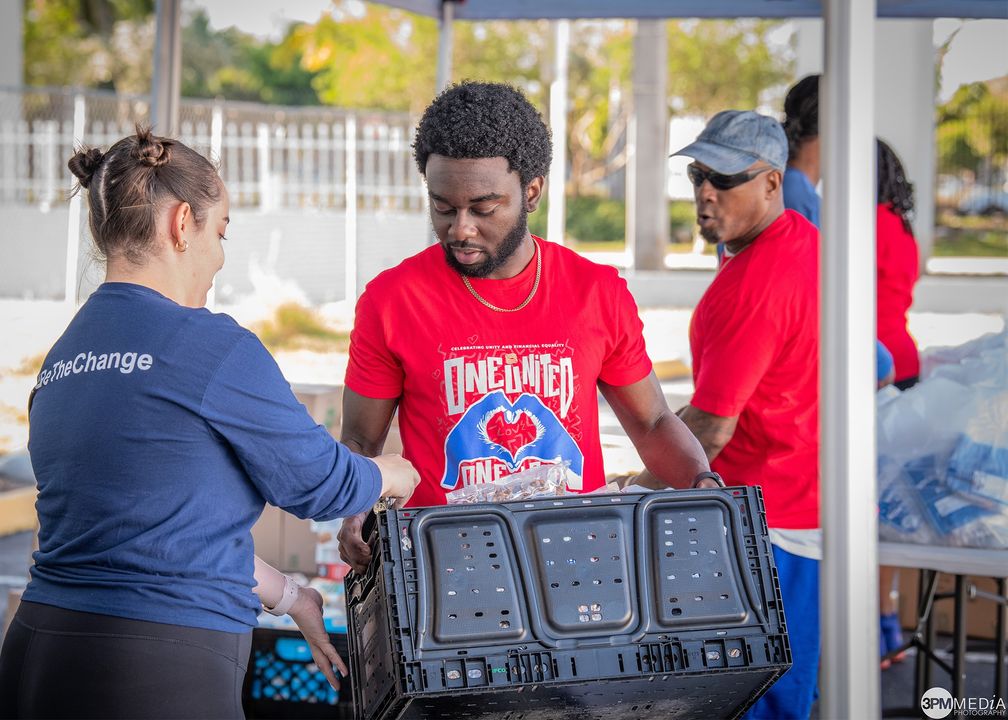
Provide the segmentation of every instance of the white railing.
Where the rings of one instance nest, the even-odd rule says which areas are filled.
[[[248,103],[183,99],[180,111],[180,139],[218,162],[234,206],[267,210],[311,208],[343,210],[351,202],[361,210],[422,212],[425,192],[413,162],[410,145],[413,123],[405,114],[354,112],[329,107],[291,108]],[[60,88],[0,88],[0,203],[30,204],[49,207],[65,202],[73,179],[65,165],[77,142],[105,148],[149,119],[148,98]],[[347,168],[357,167],[354,182],[348,183]],[[84,127],[83,137],[74,137],[74,126]],[[348,153],[354,153],[356,162],[347,163]],[[346,196],[355,186],[354,199]]]

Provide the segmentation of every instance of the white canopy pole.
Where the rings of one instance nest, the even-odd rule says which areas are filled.
[[[565,240],[565,201],[566,157],[568,70],[568,62],[570,38],[570,20],[559,20],[554,23],[554,74],[550,87],[549,117],[552,136],[552,159],[547,190],[548,204],[547,227],[547,240],[563,244]]]
[[[667,184],[668,144],[669,133],[667,97],[667,29],[665,20],[638,20],[633,43],[633,119],[628,132],[628,161],[626,169],[627,180],[626,233],[628,249],[632,252],[633,267],[638,270],[663,270],[669,235]]]
[[[178,131],[178,119],[180,95],[181,57],[181,0],[156,0],[156,31],[152,85],[152,97],[151,120],[155,133],[165,136],[174,136]]]
[[[71,307],[76,307],[78,292],[78,271],[82,213],[82,194],[87,191],[83,189],[71,196],[69,203],[67,234],[67,249],[65,271],[65,287],[64,298],[66,303]],[[78,92],[74,99],[74,113],[73,140],[75,144],[83,144],[85,140],[86,105],[84,96]],[[71,191],[74,183],[70,182]]]
[[[451,81],[452,69],[454,0],[441,0],[441,14],[439,26],[439,40],[436,79],[436,93],[443,91]]]
[[[345,179],[344,270],[344,298],[350,308],[355,305],[358,295],[358,234],[357,211],[358,200],[357,195],[357,131],[356,116],[348,113],[345,123]]]
[[[821,263],[821,456],[821,520],[824,537],[824,559],[821,566],[822,690],[822,718],[871,718],[880,716],[878,656],[878,595],[874,376],[875,279],[875,197],[873,104],[875,0],[825,0],[825,69],[821,91],[821,129],[824,181]]]

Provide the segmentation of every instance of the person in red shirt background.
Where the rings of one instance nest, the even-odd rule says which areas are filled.
[[[877,335],[893,355],[895,366],[895,385],[902,391],[917,384],[919,372],[918,348],[907,327],[907,313],[913,301],[913,288],[919,276],[919,253],[910,222],[914,208],[913,185],[908,180],[901,162],[890,146],[882,140],[877,140],[877,206],[876,210],[877,288]]]
[[[907,313],[913,301],[913,288],[919,276],[919,253],[910,222],[914,206],[913,186],[906,177],[901,161],[889,145],[877,139],[877,169],[876,245],[877,255],[877,332],[879,340],[891,351],[894,362],[894,385],[903,391],[918,383],[919,373],[918,348],[908,329]],[[880,644],[883,655],[897,653],[890,658],[884,657],[881,664],[884,670],[892,662],[905,659],[905,652],[897,652],[904,645],[898,613],[898,567],[880,566]]]
[[[426,180],[433,229],[438,242],[370,281],[358,303],[350,345],[343,401],[342,442],[364,455],[380,454],[394,412],[398,411],[404,456],[416,464],[421,480],[409,503],[413,506],[445,504],[447,492],[471,484],[488,483],[540,464],[568,461],[567,490],[587,493],[605,484],[598,424],[598,391],[606,398],[649,470],[667,487],[714,483],[702,447],[668,406],[647,355],[635,302],[615,269],[592,263],[563,246],[532,236],[526,218],[538,206],[551,158],[551,137],[538,112],[519,91],[505,84],[464,82],[445,91],[427,108],[418,126],[413,147],[418,168]],[[361,537],[363,514],[346,520],[339,534],[341,555],[358,571],[365,569],[371,552]]]

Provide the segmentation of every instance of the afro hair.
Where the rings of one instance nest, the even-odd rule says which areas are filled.
[[[417,128],[413,146],[416,162],[421,174],[425,175],[428,158],[432,154],[458,159],[504,157],[509,162],[509,169],[518,173],[523,188],[536,177],[547,175],[552,156],[551,135],[540,114],[519,90],[507,84],[464,81],[446,88],[426,109]]]

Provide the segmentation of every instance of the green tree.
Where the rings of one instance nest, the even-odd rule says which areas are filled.
[[[312,76],[311,83],[322,102],[338,106],[419,112],[430,102],[435,90],[437,27],[433,20],[381,5],[365,4],[362,12],[355,12],[356,4],[336,3],[332,12],[315,23],[298,26],[278,48],[278,57],[299,62]],[[572,172],[569,190],[576,195],[598,192],[599,183],[626,163],[621,147],[630,109],[633,23],[618,21],[578,21],[572,34],[568,107],[568,156]],[[781,86],[791,77],[786,61],[772,51],[768,36],[780,23],[748,20],[740,21],[669,21],[669,101],[672,112],[710,114],[726,107],[755,107],[770,88]],[[457,22],[454,27],[453,78],[509,82],[522,88],[540,111],[547,112],[551,68],[551,30],[548,22]]]
[[[438,36],[437,24],[432,19],[375,4],[366,4],[363,14],[356,15],[345,5],[337,4],[333,12],[315,23],[300,26],[281,43],[280,52],[300,56],[303,67],[314,74],[312,83],[322,101],[336,106],[420,112],[432,99],[435,89]],[[453,78],[509,82],[523,89],[539,108],[545,107],[546,91],[542,76],[545,51],[549,49],[549,25],[545,22],[458,22],[454,27]]]
[[[149,63],[136,63],[136,57],[150,56],[153,38],[153,0],[24,0],[23,26],[24,48],[24,82],[29,85],[77,85],[89,87],[104,87],[130,92],[149,90],[149,79],[144,85],[144,77],[149,78]]]
[[[756,20],[725,21],[713,20],[676,20],[667,22],[668,48],[668,73],[667,84],[670,114],[711,114],[727,108],[756,108],[767,92],[791,79],[791,70],[785,58],[771,49],[770,34],[781,26],[779,22]],[[579,23],[571,53],[571,80],[569,153],[572,167],[570,191],[576,195],[594,192],[600,180],[624,167],[627,158],[620,148],[630,110],[633,32],[632,23]]]
[[[322,103],[343,107],[399,110],[420,109],[429,101],[436,70],[436,26],[434,21],[397,10],[368,5],[363,15],[358,18],[339,7],[313,24],[304,24],[294,29],[280,46],[277,57],[288,60],[299,56],[301,66],[313,75],[311,83]]]
[[[182,94],[191,97],[216,97],[298,105],[322,103],[342,107],[418,112],[429,103],[435,91],[438,32],[436,21],[382,5],[337,2],[317,22],[292,26],[279,44],[265,43],[235,29],[214,31],[202,9],[186,14],[183,27]],[[26,0],[26,78],[30,84],[74,84],[109,87],[121,91],[148,92],[150,84],[150,63],[137,61],[151,55],[153,43],[153,0]],[[578,21],[574,26],[569,59],[568,156],[572,173],[568,190],[575,195],[599,193],[602,182],[626,164],[622,144],[630,111],[633,23],[624,21]],[[773,52],[767,37],[779,24],[765,21],[691,21],[668,21],[669,105],[671,112],[711,114],[726,107],[755,107],[768,90],[790,79],[786,62]],[[452,78],[510,82],[521,88],[545,115],[552,69],[551,27],[547,21],[456,23]]]
[[[453,80],[471,79],[489,82],[506,82],[522,89],[532,103],[542,110],[548,107],[548,89],[551,71],[551,28],[547,21],[523,21],[499,22],[462,22],[455,25],[453,55]]]
[[[569,62],[568,122],[568,154],[571,170],[568,191],[575,196],[597,193],[600,182],[626,165],[623,143],[631,108],[632,24],[624,22],[612,23],[579,23],[572,43]]]
[[[936,129],[939,171],[947,173],[970,172],[981,184],[992,185],[996,172],[1005,173],[1008,162],[1008,76],[961,86],[947,102],[937,108]]]
[[[781,24],[776,21],[741,19],[733,21],[714,20],[710,21],[682,20],[668,22],[668,89],[672,111],[681,114],[701,114],[707,116],[728,108],[753,109],[760,103],[764,92],[791,79],[792,71],[784,59],[772,51],[768,36]]]
[[[127,93],[144,94],[150,92],[154,38],[154,0],[24,0],[25,83],[29,85],[64,85],[105,88]],[[218,31],[213,29],[204,10],[199,8],[183,15],[182,42],[181,94],[186,97],[215,97],[294,105],[317,105],[320,101],[312,86],[313,74],[302,67],[300,56],[281,46],[259,40],[234,28]]]
[[[234,28],[217,31],[210,27],[206,13],[200,9],[188,17],[183,29],[181,94],[187,97],[221,97],[229,99],[291,105],[319,105],[320,101],[311,84],[314,74],[302,68],[300,55],[293,53],[283,43],[277,44],[261,41]],[[288,29],[288,36],[296,31],[296,26]]]

